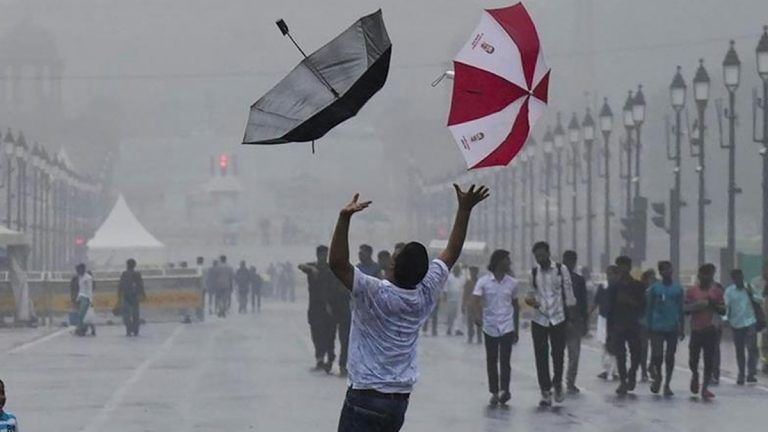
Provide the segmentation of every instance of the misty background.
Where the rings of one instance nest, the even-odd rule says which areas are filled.
[[[433,89],[429,84],[446,69],[479,20],[481,9],[510,5],[510,1],[420,0],[415,1],[327,0],[132,0],[3,0],[0,18],[0,62],[3,72],[18,66],[23,75],[0,86],[0,128],[22,129],[30,142],[37,141],[52,149],[65,148],[78,173],[110,172],[115,191],[123,194],[144,225],[169,247],[169,260],[190,260],[196,255],[214,255],[224,249],[207,213],[193,205],[211,181],[211,158],[223,153],[235,155],[241,192],[229,216],[240,238],[233,254],[260,260],[310,258],[315,244],[328,241],[337,210],[356,191],[375,202],[369,215],[354,226],[353,238],[386,247],[408,235],[404,194],[415,191],[405,172],[414,163],[425,182],[464,169],[464,162],[445,125],[452,87],[447,82]],[[617,120],[612,142],[624,136],[619,115],[628,91],[642,83],[648,106],[645,125],[642,188],[652,201],[666,200],[672,179],[672,164],[666,160],[664,117],[672,114],[667,89],[679,63],[689,86],[688,108],[692,105],[691,79],[701,56],[712,79],[712,99],[726,97],[721,64],[731,38],[742,60],[742,83],[737,92],[737,183],[745,191],[737,200],[737,251],[759,251],[761,160],[752,139],[752,88],[760,83],[755,70],[755,46],[768,17],[768,3],[763,0],[531,0],[524,2],[537,25],[547,61],[553,71],[548,111],[533,130],[537,141],[560,110],[566,122],[575,110],[581,120],[588,105],[595,111],[607,96]],[[394,48],[388,83],[356,117],[338,127],[317,143],[315,155],[308,144],[240,146],[249,106],[297,64],[301,56],[273,24],[283,17],[306,52],[315,50],[363,16],[381,7]],[[709,190],[708,231],[712,244],[725,244],[726,152],[719,149],[714,101],[708,110],[708,186]],[[683,159],[683,194],[689,205],[683,209],[683,265],[692,266],[695,260],[695,163],[686,155]],[[649,257],[663,257],[668,249],[666,234],[649,224]],[[596,182],[597,207],[601,201],[601,181]],[[619,187],[615,186],[616,209],[621,209]],[[263,239],[265,230],[272,233],[269,248]]]

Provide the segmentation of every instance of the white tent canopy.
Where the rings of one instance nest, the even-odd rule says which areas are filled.
[[[159,241],[142,225],[128,206],[125,200],[121,194],[108,217],[92,238],[87,242],[89,259],[93,265],[100,267],[121,267],[128,258],[134,258],[141,264],[162,264],[165,259],[165,245]]]

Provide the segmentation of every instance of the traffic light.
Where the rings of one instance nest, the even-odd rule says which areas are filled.
[[[227,174],[227,170],[229,165],[229,156],[226,154],[220,154],[218,160],[218,164],[221,171],[221,175],[224,176]]]
[[[656,202],[651,204],[651,208],[655,214],[652,217],[652,223],[657,227],[661,229],[666,231],[668,229],[666,225],[666,204],[663,202]]]

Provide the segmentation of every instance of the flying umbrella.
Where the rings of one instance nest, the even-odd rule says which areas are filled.
[[[380,10],[362,18],[330,42],[315,52],[307,56],[290,34],[287,26],[283,20],[276,22],[283,34],[288,36],[305,57],[286,77],[251,106],[243,144],[277,144],[314,141],[342,122],[356,115],[364,105],[384,84],[388,74],[391,55],[391,44]]]
[[[476,168],[507,165],[520,150],[530,134],[533,125],[543,112],[547,102],[550,71],[545,64],[535,26],[523,5],[519,3],[507,8],[485,10],[480,21],[471,38],[454,59],[453,93],[448,125],[470,169]]]

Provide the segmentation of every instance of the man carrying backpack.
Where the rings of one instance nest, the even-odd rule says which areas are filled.
[[[526,304],[534,309],[531,325],[538,380],[541,392],[540,407],[548,407],[552,405],[553,391],[555,401],[559,403],[565,400],[562,383],[566,334],[567,308],[576,305],[570,274],[566,266],[551,261],[550,246],[545,242],[537,242],[532,249],[536,262],[531,275],[531,289],[525,299]],[[549,356],[550,351],[553,365],[553,375],[550,375]]]
[[[118,301],[121,308],[127,336],[138,336],[139,332],[140,318],[140,310],[139,305],[146,297],[142,277],[140,272],[136,271],[136,261],[133,259],[128,259],[126,263],[126,269],[121,275],[118,287]]]

